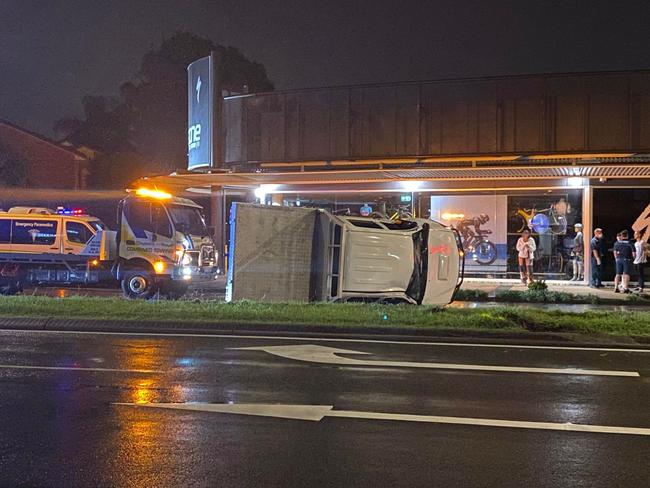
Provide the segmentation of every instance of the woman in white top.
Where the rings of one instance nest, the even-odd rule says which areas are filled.
[[[646,265],[647,261],[647,257],[645,251],[645,242],[642,235],[639,231],[635,231],[634,234],[635,241],[634,245],[635,249],[635,257],[633,262],[635,266],[638,273],[638,286],[635,291],[643,292],[644,288],[644,269]]]
[[[518,254],[518,261],[521,280],[523,284],[528,284],[533,282],[533,268],[534,254],[536,250],[536,244],[529,229],[525,229],[517,242],[516,247]]]

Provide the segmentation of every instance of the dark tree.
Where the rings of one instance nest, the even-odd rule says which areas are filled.
[[[93,171],[105,173],[105,177],[95,175],[92,179],[97,187],[114,187],[121,183],[122,178],[115,179],[118,175],[131,174],[138,176],[149,173],[160,173],[187,166],[187,64],[214,51],[218,54],[219,64],[217,68],[221,76],[223,88],[226,93],[246,93],[272,90],[273,86],[261,64],[248,60],[237,48],[221,46],[208,39],[185,32],[177,32],[171,37],[163,41],[157,49],[153,49],[143,56],[137,81],[124,83],[121,87],[118,100],[105,97],[88,96],[83,99],[84,119],[65,118],[58,121],[54,129],[73,144],[90,146],[103,154],[100,162],[94,166]],[[113,171],[107,171],[109,162],[120,165]]]
[[[26,182],[26,164],[24,160],[1,146],[0,147],[0,186],[11,187],[24,186]]]

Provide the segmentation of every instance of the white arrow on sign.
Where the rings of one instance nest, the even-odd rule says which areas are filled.
[[[639,435],[650,436],[650,428],[607,426],[584,424],[520,421],[493,419],[439,416],[357,411],[333,410],[334,406],[320,405],[244,404],[177,403],[115,403],[114,405],[217,413],[269,417],[309,421],[320,421],[326,417],[331,417],[430,423],[512,428],[615,434]]]
[[[408,362],[388,361],[372,361],[341,357],[336,354],[365,355],[370,353],[328,347],[317,345],[290,345],[288,346],[270,346],[231,348],[237,350],[263,351],[270,354],[293,360],[326,364],[357,366],[399,367],[414,368],[447,369],[486,371],[560,374],[606,376],[639,377],[639,373],[632,371],[615,371],[569,368],[545,368],[487,365],[444,363]]]

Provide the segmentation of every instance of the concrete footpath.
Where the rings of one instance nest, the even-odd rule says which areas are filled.
[[[615,300],[626,301],[628,295],[614,292],[613,283],[605,283],[604,288],[592,288],[581,282],[553,281],[544,281],[548,286],[548,291],[563,292],[581,296],[587,296],[591,295],[606,300]],[[470,290],[479,290],[488,293],[488,296],[493,297],[499,292],[512,290],[517,291],[527,291],[527,286],[522,284],[519,280],[499,280],[480,278],[465,278],[461,289]]]

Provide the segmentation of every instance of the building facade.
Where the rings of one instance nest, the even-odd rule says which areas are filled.
[[[650,71],[544,75],[322,88],[224,98],[221,123],[222,153],[219,167],[154,179],[158,186],[213,195],[213,223],[221,229],[226,227],[226,209],[233,198],[257,198],[278,204],[323,206],[337,212],[394,214],[408,213],[431,218],[459,227],[463,236],[468,274],[493,278],[513,278],[518,274],[514,243],[524,227],[532,229],[538,246],[536,272],[550,280],[573,278],[575,224],[582,224],[586,242],[595,226],[604,227],[608,245],[617,231],[634,226],[650,202]]]
[[[39,135],[5,121],[0,120],[0,150],[5,151],[24,163],[25,182],[24,186],[35,188],[43,188],[81,190],[86,188],[89,171],[89,158],[84,154],[69,146],[65,146]]]

